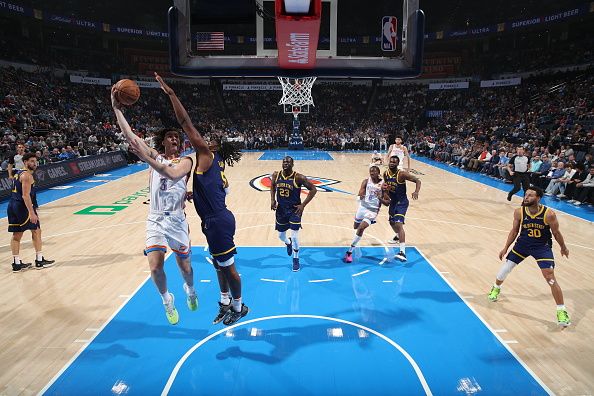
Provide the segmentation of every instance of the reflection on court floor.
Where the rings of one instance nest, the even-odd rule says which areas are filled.
[[[84,350],[46,390],[47,394],[149,394],[283,395],[374,395],[448,394],[539,395],[547,392],[464,302],[416,248],[408,248],[406,264],[385,259],[392,253],[381,247],[361,248],[353,265],[340,261],[345,249],[336,247],[307,247],[302,249],[302,271],[293,273],[284,247],[238,247],[237,265],[243,280],[243,298],[252,311],[244,320],[229,328],[210,324],[217,310],[218,288],[214,271],[208,263],[203,248],[193,247],[193,260],[200,307],[195,313],[185,307],[182,281],[172,255],[166,263],[170,289],[175,295],[181,322],[175,327],[167,323],[159,296],[151,282],[146,282]]]

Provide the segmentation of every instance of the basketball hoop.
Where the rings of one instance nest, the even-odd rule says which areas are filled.
[[[278,105],[291,105],[291,111],[296,119],[303,106],[315,105],[314,104],[311,92],[313,85],[317,77],[292,78],[286,77],[278,77],[280,83],[283,89],[283,95]]]

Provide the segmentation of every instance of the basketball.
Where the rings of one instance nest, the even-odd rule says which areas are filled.
[[[115,96],[118,102],[122,103],[121,104],[129,106],[133,104],[139,99],[140,95],[140,90],[137,84],[133,81],[129,79],[123,79],[118,81],[115,85]]]

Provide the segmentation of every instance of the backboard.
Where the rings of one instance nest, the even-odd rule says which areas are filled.
[[[420,75],[422,63],[425,16],[418,6],[418,0],[374,0],[370,1],[352,0],[311,0],[310,8],[298,14],[285,9],[291,3],[302,4],[304,0],[229,0],[218,2],[207,0],[174,0],[174,5],[168,11],[171,71],[176,75],[198,77],[265,77],[282,76],[286,77],[367,78],[410,78]],[[295,27],[303,27],[306,19],[315,26],[315,35],[307,36],[310,41],[318,41],[308,59],[304,50],[303,33],[292,33]],[[304,56],[291,64],[291,56],[296,54]],[[300,63],[302,58],[306,58],[308,63]],[[280,42],[281,52],[276,46]]]

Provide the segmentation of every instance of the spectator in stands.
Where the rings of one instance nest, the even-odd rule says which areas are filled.
[[[488,148],[484,148],[477,158],[474,158],[469,161],[468,169],[472,171],[476,171],[481,169],[478,168],[482,166],[485,162],[489,161],[492,155],[487,149]]]
[[[582,162],[581,162],[584,166],[586,170],[592,167],[593,163],[592,158],[592,154],[588,153],[584,156],[584,158]]]
[[[566,198],[570,200],[573,200],[574,195],[577,184],[583,182],[587,177],[589,173],[588,168],[585,168],[582,163],[577,163],[574,175],[571,177],[571,181],[566,185],[565,191],[557,196],[559,198]]]
[[[489,161],[484,164],[480,172],[488,175],[491,175],[495,166],[499,163],[500,159],[500,157],[497,151],[498,150],[492,150],[491,159],[490,157]]]
[[[25,153],[25,146],[22,144],[17,144],[16,149],[16,153],[9,156],[9,162],[7,167],[9,178],[13,178],[13,169],[15,168],[18,170],[23,169],[24,164],[22,159]]]
[[[576,205],[580,205],[586,202],[594,203],[594,166],[589,169],[589,174],[586,179],[582,182],[576,184],[575,197],[575,199],[568,201]]]
[[[540,187],[542,185],[541,178],[547,175],[552,165],[548,155],[547,154],[543,154],[538,167],[534,166],[534,162],[538,161],[538,157],[535,157],[531,166],[530,180],[532,184]]]
[[[545,195],[552,195],[556,194],[559,189],[560,183],[561,185],[560,179],[564,177],[566,173],[565,165],[562,161],[558,161],[555,169],[549,174],[551,175],[546,177],[549,181],[547,187],[545,191]]]

